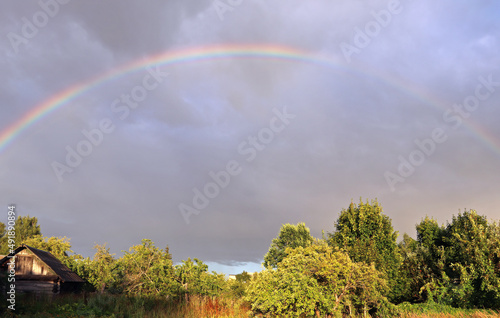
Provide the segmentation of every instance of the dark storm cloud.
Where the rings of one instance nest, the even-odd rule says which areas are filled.
[[[44,235],[71,237],[74,251],[91,256],[93,243],[108,243],[114,253],[125,249],[147,237],[163,248],[168,243],[176,261],[190,257],[242,267],[243,262],[259,262],[282,223],[306,222],[315,236],[321,236],[321,230],[332,231],[339,211],[360,198],[378,198],[397,230],[414,234],[414,224],[426,215],[436,216],[441,223],[463,208],[474,208],[492,218],[497,218],[499,154],[487,147],[470,125],[470,121],[500,140],[497,122],[500,86],[456,128],[443,120],[443,113],[475,92],[480,76],[499,82],[498,5],[487,2],[373,1],[368,4],[360,1],[294,1],[244,1],[220,17],[211,1],[85,2],[69,1],[27,40],[13,47],[11,32],[23,37],[22,27],[44,8],[36,3],[12,2],[0,13],[2,94],[0,125],[3,129],[41,102],[61,91],[130,62],[170,50],[216,44],[259,43],[283,45],[328,56],[343,67],[269,59],[220,59],[159,66],[165,78],[132,108],[121,99],[139,90],[149,70],[131,72],[90,89],[28,128],[1,154],[0,177],[1,204],[17,203],[19,213],[38,216]],[[178,206],[182,203],[192,205],[193,195],[213,180],[208,173],[223,171],[229,161],[237,161],[242,171],[186,225]],[[415,141],[428,139],[436,128],[442,129],[448,138],[392,192],[383,174],[387,171],[397,172],[401,157],[406,158],[417,148]],[[109,120],[113,127],[80,163],[59,182],[52,163],[67,164],[68,147],[74,150],[87,138],[82,131],[95,131],[103,120]],[[249,161],[250,138],[269,126],[276,111],[285,109],[296,117]],[[346,57],[342,42],[354,46],[362,35],[368,44]],[[379,16],[386,19],[382,26],[368,34]],[[384,15],[391,8],[397,8],[391,16]],[[120,99],[119,112],[112,104]]]

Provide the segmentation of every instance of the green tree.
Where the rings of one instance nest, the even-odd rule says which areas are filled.
[[[416,225],[416,232],[417,240],[414,240],[405,233],[402,242],[399,243],[399,252],[402,258],[402,263],[400,267],[395,287],[397,296],[392,301],[399,302],[408,301],[412,302],[433,301],[441,301],[444,292],[443,277],[445,265],[444,245],[444,241],[445,230],[443,226],[439,226],[435,219],[426,216],[420,223]]]
[[[191,295],[214,296],[218,296],[225,289],[226,281],[224,275],[213,272],[211,273],[208,272],[208,265],[204,264],[201,260],[194,258],[192,261],[189,257],[188,260],[183,260],[182,264],[174,266],[176,279],[182,286],[182,292]]]
[[[371,265],[352,262],[348,255],[325,244],[318,241],[318,244],[292,249],[287,249],[287,255],[278,265],[276,269],[269,267],[260,273],[256,274],[249,285],[245,299],[250,302],[254,313],[268,314],[286,317],[306,317],[332,315],[339,316],[343,313],[350,314],[362,313],[367,314],[370,309],[379,307],[383,303],[388,301],[381,294],[386,288],[386,283],[381,274]]]
[[[245,271],[244,271],[240,274],[236,275],[234,280],[230,281],[230,286],[231,294],[236,298],[241,298],[245,296],[246,294],[246,289],[248,285],[252,279],[252,275],[251,275]]]
[[[391,219],[382,213],[382,208],[376,200],[371,202],[362,203],[361,199],[358,205],[351,203],[348,209],[343,209],[335,225],[335,232],[329,234],[329,244],[333,246],[338,246],[346,251],[353,261],[358,262],[364,262],[368,264],[374,264],[376,269],[387,275],[389,284],[392,286],[396,283],[398,271],[401,261],[397,243],[398,232],[393,230]],[[396,295],[391,295],[391,298],[396,297]]]
[[[19,215],[15,223],[15,243],[16,247],[20,246],[20,245],[25,243],[26,240],[35,236],[41,235],[40,226],[38,225],[38,221],[36,217],[30,217],[29,215],[24,217]],[[0,239],[0,254],[5,254],[5,255],[9,253],[8,241],[8,237],[5,231],[6,227],[4,223],[0,223],[0,231],[3,227],[2,235]]]
[[[306,227],[305,223],[298,223],[297,225],[287,224],[283,224],[277,237],[272,240],[269,250],[264,257],[264,266],[276,268],[281,261],[285,258],[287,254],[286,249],[289,248],[306,247],[311,245],[314,239],[311,235],[308,227]]]
[[[61,261],[65,262],[69,255],[74,253],[71,247],[70,239],[66,237],[45,237],[41,235],[36,235],[28,238],[24,240],[24,244],[39,249],[49,252]]]
[[[479,308],[500,308],[500,251],[500,234],[497,223],[489,224],[486,218],[472,210],[460,213],[449,222],[446,227],[441,226],[433,219],[426,217],[416,226],[417,234],[417,241],[411,242],[404,240],[404,244],[400,244],[400,250],[403,257],[403,261],[400,271],[400,278],[405,281],[408,293],[404,295],[403,300],[437,302],[458,307]]]
[[[500,223],[496,222],[494,222],[489,225],[488,232],[489,241],[488,242],[488,246],[493,264],[495,264],[496,272],[497,276],[500,276]]]
[[[6,232],[6,225],[4,223],[0,222],[0,244],[3,244],[3,237],[5,236]]]
[[[113,293],[121,292],[120,284],[121,286],[122,281],[117,262],[113,254],[110,253],[110,249],[105,244],[101,245],[97,244],[93,247],[96,251],[92,260],[88,259],[79,261],[80,264],[84,264],[85,268],[79,270],[86,272],[83,274],[90,284],[98,291],[102,293],[106,291]]]
[[[141,245],[132,246],[118,261],[118,270],[122,279],[122,287],[125,292],[130,294],[137,295],[175,296],[178,292],[180,285],[175,279],[171,256],[168,252],[168,248],[165,252],[157,248],[151,240],[147,239],[143,239]]]
[[[445,264],[444,250],[443,246],[425,246],[418,241],[411,238],[405,232],[403,241],[399,243],[399,248],[402,261],[397,279],[397,284],[395,285],[397,297],[392,300],[398,303],[405,301],[413,302],[434,301],[440,302],[443,296],[443,271]],[[432,248],[433,252],[429,252]]]
[[[420,223],[416,225],[417,236],[417,240],[420,245],[428,249],[432,252],[438,247],[444,245],[444,241],[443,241],[445,233],[445,228],[439,225],[435,219],[426,216]]]
[[[454,284],[450,286],[449,294],[452,298],[452,305],[481,308],[500,308],[500,273],[498,247],[500,243],[497,224],[488,224],[486,217],[478,215],[476,211],[470,210],[453,217],[452,222],[447,225],[444,241],[448,245],[446,249],[447,267],[447,273]]]

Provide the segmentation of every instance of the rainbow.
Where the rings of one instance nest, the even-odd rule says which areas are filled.
[[[419,100],[426,104],[444,111],[451,106],[448,102],[438,99],[413,83],[386,74],[382,74],[378,71],[364,66],[362,68],[348,65],[334,58],[286,46],[263,44],[253,44],[249,45],[220,45],[199,47],[169,51],[128,63],[79,83],[61,91],[37,105],[0,133],[0,154],[21,134],[32,125],[78,97],[103,84],[130,73],[152,66],[169,65],[203,60],[235,58],[256,58],[306,63],[328,68],[343,72],[352,72],[360,76],[366,76],[382,82]],[[467,127],[484,143],[495,152],[500,155],[500,141],[494,136],[476,124],[466,123]]]

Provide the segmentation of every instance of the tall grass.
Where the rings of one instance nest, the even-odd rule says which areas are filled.
[[[463,309],[455,308],[450,306],[433,303],[413,304],[403,303],[398,306],[401,312],[401,318],[452,318],[456,317],[461,318],[500,318],[500,313],[491,310]]]
[[[0,317],[33,317],[42,318],[55,317],[60,318],[67,317],[71,318],[88,317],[133,318],[249,318],[250,306],[241,300],[230,297],[212,297],[192,296],[188,298],[171,299],[156,297],[134,297],[121,295],[95,294],[83,295],[64,295],[52,296],[18,295],[16,299],[16,312],[8,311],[2,313]],[[448,306],[431,303],[419,304],[411,304],[405,303],[397,306],[400,313],[400,318],[450,318],[454,317],[465,318],[500,318],[500,314],[496,312],[487,310],[475,310],[459,309]]]
[[[47,296],[19,295],[16,302],[16,311],[7,311],[1,317],[35,317],[39,318],[52,317],[68,317],[73,318],[82,317],[143,318],[213,318],[217,317],[226,318],[247,318],[250,307],[241,301],[226,297],[210,297],[192,296],[187,299],[170,299],[154,297],[133,297],[120,295],[98,294],[88,295],[62,295],[53,297]]]

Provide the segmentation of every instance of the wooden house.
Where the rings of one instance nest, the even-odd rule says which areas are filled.
[[[3,275],[8,275],[10,269],[8,264],[11,258],[14,258],[15,264],[15,288],[16,292],[25,293],[48,293],[56,294],[63,293],[80,292],[85,282],[85,281],[58,260],[58,259],[48,252],[25,245],[21,245],[12,253],[6,256],[0,260],[0,270]]]

